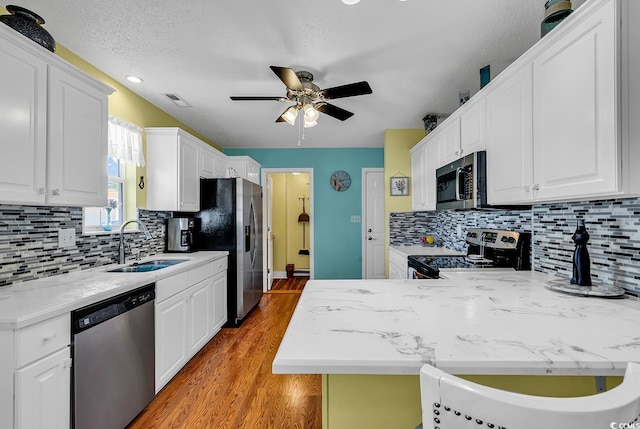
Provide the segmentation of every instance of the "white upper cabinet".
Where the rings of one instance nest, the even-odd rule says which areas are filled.
[[[411,149],[411,188],[412,210],[417,211],[422,211],[427,210],[427,205],[426,162],[426,145],[423,140]]]
[[[503,82],[487,95],[486,102],[487,172],[487,179],[488,187],[487,191],[489,204],[497,204],[518,203],[532,199],[532,144],[533,140],[532,125],[533,94],[532,81],[532,66],[529,64]]]
[[[439,167],[461,158],[460,151],[461,136],[460,131],[460,118],[456,113],[456,116],[448,118],[438,127],[440,128],[431,132],[436,134],[435,135],[434,139],[438,138],[442,164],[437,167]]]
[[[486,115],[485,108],[485,97],[479,97],[466,103],[470,105],[462,111],[460,118],[460,158],[473,152],[486,150],[485,133],[485,119]]]
[[[228,177],[241,177],[254,183],[260,184],[260,164],[248,156],[227,156]]]
[[[617,57],[616,40],[617,26],[615,2],[609,1],[576,25],[559,40],[540,53],[533,63],[534,87],[534,188],[536,200],[550,200],[573,196],[606,195],[619,191],[620,155],[618,133],[616,61]]]
[[[200,178],[223,178],[226,174],[226,170],[225,155],[219,151],[204,143],[200,145]]]
[[[105,93],[55,67],[49,67],[49,130],[48,197],[50,203],[73,205],[77,204],[95,206],[104,206],[107,200],[107,163],[108,105]]]
[[[178,128],[146,128],[147,142],[147,209],[152,210],[177,211],[187,211],[191,212],[199,210],[200,186],[199,145],[204,144],[191,135]]]
[[[40,204],[81,206],[88,205],[101,206],[106,204],[108,95],[114,91],[8,27],[2,26],[0,30],[0,80],[11,83],[3,88],[3,95],[0,99],[0,133],[3,137],[0,141],[0,150],[6,155],[0,158],[0,202],[7,203]]]

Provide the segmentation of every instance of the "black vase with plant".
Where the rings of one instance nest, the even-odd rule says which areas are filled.
[[[41,25],[45,23],[44,19],[37,14],[27,9],[13,5],[7,5],[6,9],[12,14],[8,15],[0,15],[0,21],[49,50],[54,53],[56,46],[55,40]]]

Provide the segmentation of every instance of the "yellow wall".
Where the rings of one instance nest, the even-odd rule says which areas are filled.
[[[412,189],[409,187],[409,196],[390,196],[390,178],[394,176],[411,176],[411,163],[409,150],[422,139],[425,137],[424,129],[391,129],[385,130],[384,137],[384,159],[385,181],[385,235],[387,238],[387,246],[389,241],[389,212],[401,212],[412,211],[411,196]],[[386,252],[386,264],[385,273],[388,278],[388,246]]]
[[[274,245],[274,272],[286,272],[286,264],[294,264],[296,269],[310,269],[310,255],[300,255],[298,251],[302,250],[303,232],[302,223],[298,223],[298,218],[302,211],[302,196],[309,198],[309,173],[294,174],[288,173],[272,173],[273,183],[273,232],[275,236]],[[305,248],[309,251],[309,225],[308,222],[305,226]],[[309,213],[309,200],[305,201],[307,215]]]

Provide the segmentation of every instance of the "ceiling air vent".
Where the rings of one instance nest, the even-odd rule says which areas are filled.
[[[190,107],[192,106],[182,99],[179,95],[175,94],[163,94],[167,97],[177,105],[181,107]]]

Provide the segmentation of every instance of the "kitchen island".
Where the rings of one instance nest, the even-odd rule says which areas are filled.
[[[449,279],[431,280],[334,280],[308,282],[288,327],[273,364],[273,372],[285,374],[323,374],[323,427],[328,429],[349,428],[415,427],[420,421],[418,372],[426,362],[452,374],[466,375],[478,382],[510,390],[536,394],[567,396],[596,393],[596,376],[607,376],[607,389],[619,383],[628,361],[640,362],[640,334],[637,329],[640,318],[640,300],[632,297],[621,299],[602,299],[571,296],[548,290],[544,283],[555,278],[538,272],[491,272],[462,271],[447,273]]]

